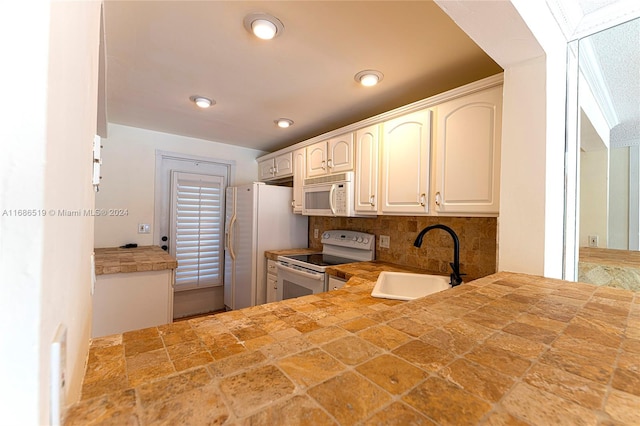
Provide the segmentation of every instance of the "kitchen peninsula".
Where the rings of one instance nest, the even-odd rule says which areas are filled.
[[[92,337],[104,336],[173,322],[173,295],[174,271],[177,267],[177,260],[158,246],[100,248],[95,248],[95,270],[96,278],[94,287]]]
[[[353,276],[343,289],[96,339],[91,344],[81,401],[67,409],[65,425],[116,424],[256,424],[261,425],[306,424],[490,424],[640,424],[640,295],[630,291],[519,274],[500,272],[427,297],[405,302],[370,297],[374,277]]]

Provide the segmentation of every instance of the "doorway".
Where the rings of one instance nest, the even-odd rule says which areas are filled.
[[[174,287],[174,319],[209,313],[224,309],[223,280],[224,250],[223,245],[225,204],[224,195],[226,187],[230,185],[234,170],[234,162],[158,151],[156,155],[156,170],[155,217],[157,222],[154,234],[154,242],[179,260]]]

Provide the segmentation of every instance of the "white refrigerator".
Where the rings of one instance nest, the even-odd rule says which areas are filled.
[[[226,188],[224,286],[224,303],[227,309],[235,310],[266,303],[266,264],[264,251],[269,250],[303,248],[308,247],[308,217],[292,214],[292,188],[265,184],[259,181],[249,184]]]

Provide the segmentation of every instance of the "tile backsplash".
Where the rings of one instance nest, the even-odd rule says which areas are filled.
[[[425,227],[439,223],[451,227],[458,236],[460,244],[460,256],[461,272],[467,274],[463,279],[472,280],[497,272],[497,218],[477,217],[457,217],[380,216],[373,218],[353,218],[309,217],[309,247],[320,250],[322,246],[320,238],[323,231],[334,229],[352,230],[374,234],[376,238],[376,260],[389,262],[447,274],[451,271],[449,263],[453,261],[453,242],[451,236],[445,231],[434,229],[426,234],[421,248],[415,248],[413,244],[418,233]],[[390,236],[389,248],[380,248],[380,235]],[[318,238],[314,238],[314,229],[318,229]]]

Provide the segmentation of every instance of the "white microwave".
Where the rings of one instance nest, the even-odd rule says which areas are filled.
[[[303,215],[316,216],[355,216],[354,205],[354,179],[353,172],[346,172],[337,174],[313,178],[305,179],[303,187]]]

